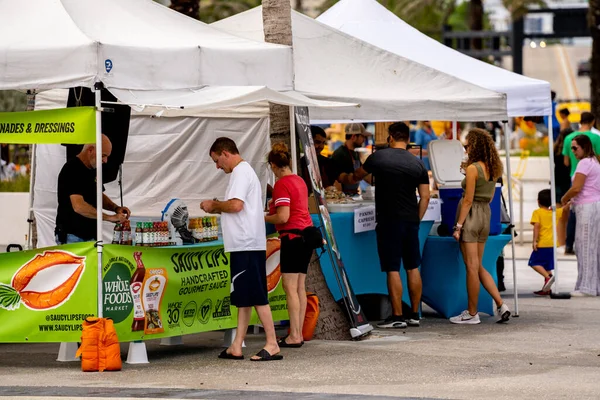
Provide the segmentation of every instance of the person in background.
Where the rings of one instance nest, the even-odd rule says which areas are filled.
[[[414,143],[422,148],[422,152],[423,158],[423,162],[427,170],[431,170],[428,155],[428,146],[430,142],[438,139],[431,125],[430,121],[422,121],[421,129],[417,130]]]
[[[85,144],[79,154],[66,162],[59,173],[57,189],[58,204],[55,229],[56,241],[57,245],[97,240],[97,220],[96,175],[96,144]],[[128,219],[131,213],[127,207],[120,207],[104,194],[102,194],[102,209],[113,212],[114,214],[103,214],[103,220],[115,223],[121,223]],[[106,163],[112,151],[112,145],[107,135],[102,135],[102,164]]]
[[[553,134],[553,140],[556,141],[561,129],[560,123],[556,115],[557,102],[556,101],[556,93],[555,91],[551,91],[552,111],[552,117],[551,122],[552,120]],[[548,126],[548,116],[544,116],[543,119],[545,127],[546,126]]]
[[[583,112],[581,115],[579,131],[572,133],[565,137],[563,145],[563,152],[562,152],[565,165],[570,167],[570,176],[572,181],[579,161],[571,149],[571,143],[574,137],[582,134],[589,137],[591,141],[593,149],[596,154],[600,154],[600,136],[597,135],[591,132],[591,128],[594,126],[595,118],[593,114],[589,112]],[[575,240],[575,234],[577,222],[575,210],[571,210],[567,226],[565,254],[575,254],[573,249]]]
[[[359,182],[354,183],[348,176],[362,166],[359,158],[355,151],[358,148],[362,147],[366,141],[366,137],[372,134],[366,130],[363,124],[359,123],[351,123],[346,125],[345,129],[346,135],[346,142],[332,154],[332,159],[335,163],[335,167],[339,173],[337,179],[342,185],[342,191],[347,194],[353,195],[358,194]],[[370,177],[366,176],[364,179],[370,182]]]
[[[565,138],[574,131],[570,128],[563,129],[560,133],[554,144],[554,173],[556,188],[556,202],[560,203],[560,200],[571,186],[570,168],[569,164],[565,164],[565,160],[563,156],[563,149]]]
[[[559,110],[560,120],[560,131],[567,130],[573,131],[573,129],[569,120],[569,117],[570,113],[569,109],[565,107]]]
[[[399,122],[389,126],[389,147],[375,152],[367,158],[363,167],[358,169],[353,175],[357,182],[372,173],[377,184],[375,185],[376,229],[377,245],[381,269],[387,276],[388,291],[392,306],[392,314],[377,326],[381,328],[402,328],[420,325],[419,312],[422,290],[421,274],[418,268],[421,264],[419,233],[420,222],[427,210],[430,197],[428,173],[420,161],[407,151],[410,130],[406,124]],[[400,276],[401,262],[407,273],[412,311],[411,315],[403,316],[402,305],[402,284]],[[421,198],[418,202],[416,195],[417,189]]]
[[[339,174],[337,172],[335,164],[330,158],[326,157],[321,154],[327,141],[327,136],[324,130],[320,126],[311,125],[310,127],[316,153],[317,153],[317,160],[322,181],[323,187],[326,189],[334,185]],[[306,161],[306,156],[302,156],[301,160],[302,176],[306,184],[309,194],[312,190],[312,184],[311,184]]]
[[[265,216],[265,221],[275,225],[281,239],[280,262],[284,290],[286,294],[290,325],[290,334],[278,342],[279,346],[296,348],[301,347],[304,343],[302,331],[307,304],[306,288],[305,284],[308,268],[313,250],[307,246],[299,232],[313,225],[308,209],[308,193],[306,185],[300,177],[291,171],[291,156],[286,145],[282,143],[276,143],[268,155],[268,162],[277,179],[274,186],[273,195],[269,209],[269,214]]]
[[[265,330],[266,340],[265,346],[250,360],[255,361],[265,361],[280,360],[284,357],[279,354],[280,350],[276,337],[274,325],[268,299],[266,264],[266,233],[264,219],[261,185],[256,173],[248,163],[243,160],[234,141],[226,137],[217,138],[208,152],[218,168],[231,175],[227,188],[224,201],[214,200],[201,201],[200,208],[207,213],[221,213],[224,249],[230,256],[230,275],[231,279],[230,298],[231,304],[238,307],[237,328],[233,344],[219,354],[219,358],[237,360],[243,360],[242,348],[251,316],[253,306]]]
[[[572,186],[562,199],[562,204],[567,205],[571,201],[577,217],[575,251],[577,256],[578,274],[574,292],[570,294],[574,296],[600,296],[600,290],[600,155],[594,150],[589,135],[576,135],[571,142],[571,149],[579,161],[573,179]]]
[[[534,228],[532,247],[533,251],[527,264],[544,278],[544,283],[541,290],[534,292],[534,295],[541,296],[547,296],[551,294],[550,290],[555,280],[553,273],[554,269],[554,251],[552,214],[552,198],[550,189],[544,189],[538,193],[538,204],[539,208],[534,211],[531,218],[531,223]],[[564,213],[566,217],[565,208],[556,208],[556,215],[557,223],[562,217]]]
[[[457,324],[479,324],[480,320],[477,310],[480,286],[482,283],[486,291],[490,294],[497,306],[498,322],[505,322],[509,320],[510,314],[509,308],[503,301],[492,277],[483,266],[482,262],[485,245],[489,235],[491,215],[490,203],[494,195],[496,182],[502,176],[503,166],[491,136],[487,131],[475,128],[470,130],[467,136],[466,150],[468,157],[466,164],[466,177],[462,180],[463,197],[458,206],[456,223],[454,230],[453,237],[459,242],[466,268],[468,301],[468,308],[457,316],[450,318],[450,322]]]

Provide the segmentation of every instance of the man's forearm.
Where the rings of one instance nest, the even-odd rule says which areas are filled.
[[[427,211],[430,199],[428,198],[421,198],[419,201],[419,219],[422,220]]]
[[[77,213],[83,216],[84,217],[92,219],[97,219],[97,209],[89,204],[88,203],[84,203],[77,208],[79,209],[73,210]],[[103,218],[101,218],[105,221],[108,221],[110,217],[109,215],[103,213]]]
[[[214,203],[214,212],[219,213],[236,213],[240,211],[237,202],[233,200],[221,201],[216,200]]]
[[[103,209],[110,211],[115,212],[118,207],[109,197],[104,194],[103,195]]]

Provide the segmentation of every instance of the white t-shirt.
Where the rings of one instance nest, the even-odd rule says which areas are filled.
[[[266,250],[266,233],[264,217],[262,195],[260,183],[256,174],[252,168],[247,162],[243,161],[234,168],[225,195],[225,200],[238,199],[244,202],[243,209],[237,213],[222,213],[221,219],[223,234],[224,248],[226,252],[253,251]]]
[[[593,133],[600,136],[600,131],[594,127],[593,127],[589,130]]]

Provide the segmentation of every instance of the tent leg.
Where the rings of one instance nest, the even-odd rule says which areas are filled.
[[[509,128],[508,125],[508,121],[504,121],[505,133],[506,160],[507,176],[507,182],[509,202],[510,229],[512,253],[513,275],[514,301],[514,317],[519,317],[519,312],[518,291],[517,284],[517,275],[515,254],[514,231],[514,212],[512,190],[512,176],[510,162],[510,142],[508,132]],[[523,218],[522,214],[520,218]]]
[[[34,200],[35,181],[36,173],[36,155],[37,147],[34,143],[31,148],[30,178],[29,199],[28,225],[29,225],[27,241],[27,250],[33,249],[33,237],[34,227],[33,225],[35,221],[34,216],[34,208],[33,210]]]
[[[290,142],[291,140],[290,146],[292,161],[292,171],[294,174],[298,174],[297,153],[296,137],[295,122],[295,118],[294,107],[290,105],[289,109],[290,129]]]
[[[452,121],[452,135],[451,139],[459,139],[458,136],[458,125],[457,121]]]
[[[102,132],[101,109],[101,83],[96,83],[95,88],[96,125],[96,198],[97,238],[96,246],[97,252],[97,301],[98,317],[103,318],[102,295],[102,262],[103,240],[102,224],[103,218],[102,196],[103,196],[102,188],[103,184],[102,169]]]

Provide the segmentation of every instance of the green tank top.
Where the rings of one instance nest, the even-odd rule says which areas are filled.
[[[496,182],[486,180],[484,172],[479,162],[473,163],[477,169],[478,173],[478,177],[476,183],[473,202],[490,202],[494,195],[495,188]],[[466,176],[462,181],[461,185],[464,191],[466,189]],[[464,192],[463,195],[464,198]]]

